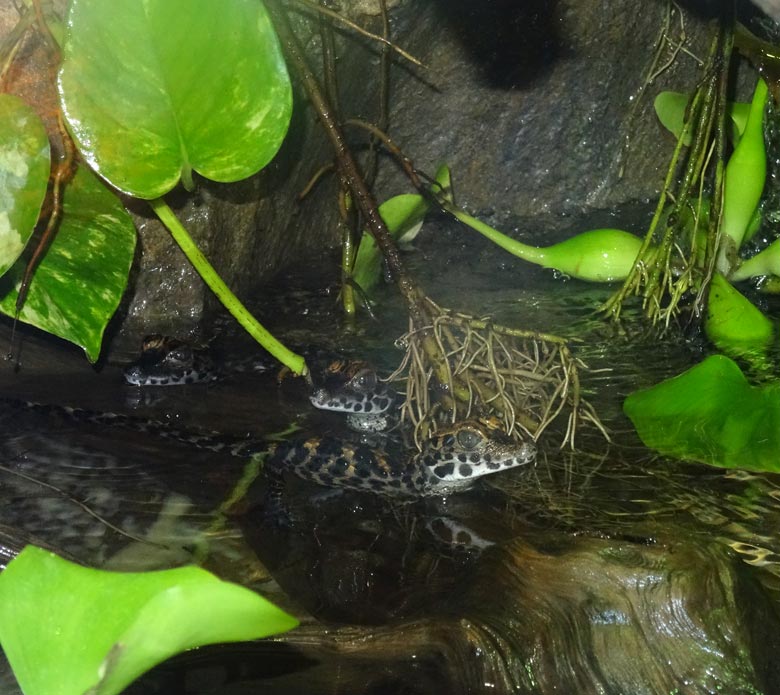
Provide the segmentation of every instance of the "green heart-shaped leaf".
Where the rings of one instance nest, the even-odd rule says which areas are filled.
[[[59,83],[60,99],[71,133],[91,166],[118,189],[140,198],[154,199],[170,191],[182,177],[187,186],[193,169],[207,178],[224,182],[240,180],[260,170],[275,155],[287,131],[292,107],[291,86],[276,35],[260,0],[71,0]]]
[[[643,442],[649,447],[669,456],[698,461],[721,467],[771,471],[780,471],[780,384],[776,383],[759,387],[750,385],[737,365],[727,357],[714,355],[680,375],[650,388],[631,393],[624,403],[624,411],[632,421]]]
[[[23,101],[12,95],[0,94],[0,277],[8,270],[21,254],[35,227],[46,192],[50,168],[50,152],[48,136],[40,119]]]
[[[155,572],[133,573],[108,572],[78,566],[41,549],[28,545],[0,576],[0,642],[25,695],[115,695],[148,669],[179,652],[206,644],[256,639],[294,628],[297,621],[258,595],[245,588],[222,581],[201,568],[189,567]]]
[[[120,202],[88,169],[81,167],[70,184],[64,189],[62,219],[56,236],[37,268],[19,319],[83,347],[91,361],[98,360],[104,329],[118,305],[126,286],[135,248],[136,234],[132,220]],[[0,311],[13,317],[19,288],[26,264],[21,258],[0,281]]]

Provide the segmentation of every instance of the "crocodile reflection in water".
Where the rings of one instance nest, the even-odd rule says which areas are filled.
[[[376,432],[389,430],[396,424],[399,405],[399,395],[392,390],[387,383],[381,380],[374,369],[367,362],[357,361],[334,360],[317,376],[314,391],[310,397],[311,403],[318,409],[338,412],[345,415],[347,424],[351,429],[362,432]]]
[[[140,357],[124,369],[124,377],[128,384],[136,386],[172,386],[213,381],[217,379],[218,373],[208,348],[199,348],[179,339],[158,334],[152,334],[143,339]]]

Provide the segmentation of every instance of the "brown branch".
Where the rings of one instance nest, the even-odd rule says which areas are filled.
[[[375,125],[361,119],[352,118],[344,121],[343,126],[353,126],[361,128],[367,131],[380,140],[406,173],[412,184],[416,188],[422,193],[426,192],[417,172],[412,162],[395,143],[382,129]]]
[[[387,262],[389,270],[401,293],[413,318],[419,322],[422,318],[421,294],[402,265],[398,249],[379,213],[376,201],[369,189],[347,144],[343,133],[330,108],[291,28],[286,13],[275,4],[269,2],[268,9],[285,50],[288,61],[301,80],[310,102],[318,115],[334,149],[339,172],[350,191],[354,201],[377,245]]]
[[[326,21],[326,17],[323,13],[320,17],[319,29],[322,46],[323,76],[323,83],[326,97],[337,119],[339,119],[340,107],[338,84],[336,69],[336,51],[334,34],[330,23]],[[320,7],[328,9],[329,0],[321,0]]]
[[[26,266],[15,305],[16,315],[20,314],[26,300],[33,275],[50,244],[56,235],[62,211],[62,192],[65,185],[72,176],[74,170],[75,156],[75,148],[65,128],[62,118],[62,113],[58,111],[58,126],[62,137],[63,153],[55,169],[51,188],[52,202],[52,209],[44,231]]]
[[[389,127],[389,93],[390,71],[390,48],[384,43],[380,51],[379,80],[379,97],[377,125],[381,131],[386,132]],[[377,175],[379,166],[379,154],[375,137],[371,138],[366,168],[366,179],[368,186],[372,187]],[[380,12],[382,24],[382,36],[388,41],[390,36],[390,24],[387,9],[386,0],[379,0]]]
[[[407,52],[394,44],[385,38],[369,31],[363,28],[334,11],[317,4],[310,0],[294,0],[299,4],[318,13],[324,14],[342,23],[351,29],[364,36],[384,44],[410,62],[419,67],[425,68],[423,63]]]

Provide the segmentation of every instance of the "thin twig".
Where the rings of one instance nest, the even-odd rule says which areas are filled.
[[[404,58],[418,67],[425,68],[424,64],[406,51],[391,42],[382,36],[376,34],[367,30],[336,12],[327,8],[317,4],[311,0],[293,0],[297,3],[311,10],[328,16],[342,23],[351,29],[362,35],[379,42],[387,46]]]
[[[45,18],[41,7],[40,0],[32,0],[36,18],[36,23],[40,32],[44,38],[45,42],[49,45],[50,49],[54,55],[54,59],[53,64],[58,65],[61,59],[61,50],[59,45],[52,33]]]
[[[25,7],[20,13],[19,19],[14,27],[5,38],[0,49],[0,60],[2,63],[2,68],[0,71],[0,91],[6,92],[6,80],[13,62],[21,47],[25,34],[29,28],[35,21],[35,17],[32,11]]]
[[[329,163],[319,168],[313,175],[298,195],[297,199],[300,203],[310,193],[324,175],[331,172],[335,169],[335,164]]]
[[[57,111],[58,125],[63,147],[63,153],[55,169],[51,188],[52,202],[52,209],[45,229],[27,263],[20,286],[15,306],[17,319],[26,300],[33,275],[55,236],[58,228],[62,213],[62,195],[64,187],[74,174],[76,151],[63,122],[62,111]]]

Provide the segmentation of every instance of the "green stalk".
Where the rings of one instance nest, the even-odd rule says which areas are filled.
[[[245,330],[266,350],[284,365],[297,375],[306,375],[308,371],[303,357],[291,351],[270,334],[252,315],[227,286],[196,245],[192,238],[162,198],[148,201],[154,211],[169,231],[187,258],[204,281],[224,306]]]
[[[349,282],[353,272],[357,251],[353,230],[346,219],[342,223],[342,284],[341,288],[342,296],[342,305],[346,316],[350,318],[354,318],[356,314],[356,307],[354,293],[354,288]]]
[[[720,231],[721,241],[717,262],[718,270],[727,277],[737,264],[737,253],[743,241],[746,231],[758,205],[764,188],[766,175],[766,154],[764,142],[763,121],[768,94],[768,86],[760,77],[756,85],[745,130],[726,167]]]
[[[440,201],[442,208],[508,252],[526,261],[543,267],[557,270],[577,279],[593,282],[609,282],[625,279],[633,267],[642,245],[641,239],[625,231],[614,229],[601,229],[584,232],[562,242],[546,247],[534,247],[511,238],[468,214],[446,201]]]
[[[461,222],[472,228],[506,251],[528,262],[540,265],[544,265],[547,256],[546,250],[525,244],[503,234],[483,222],[448,203],[441,201],[443,208]]]

